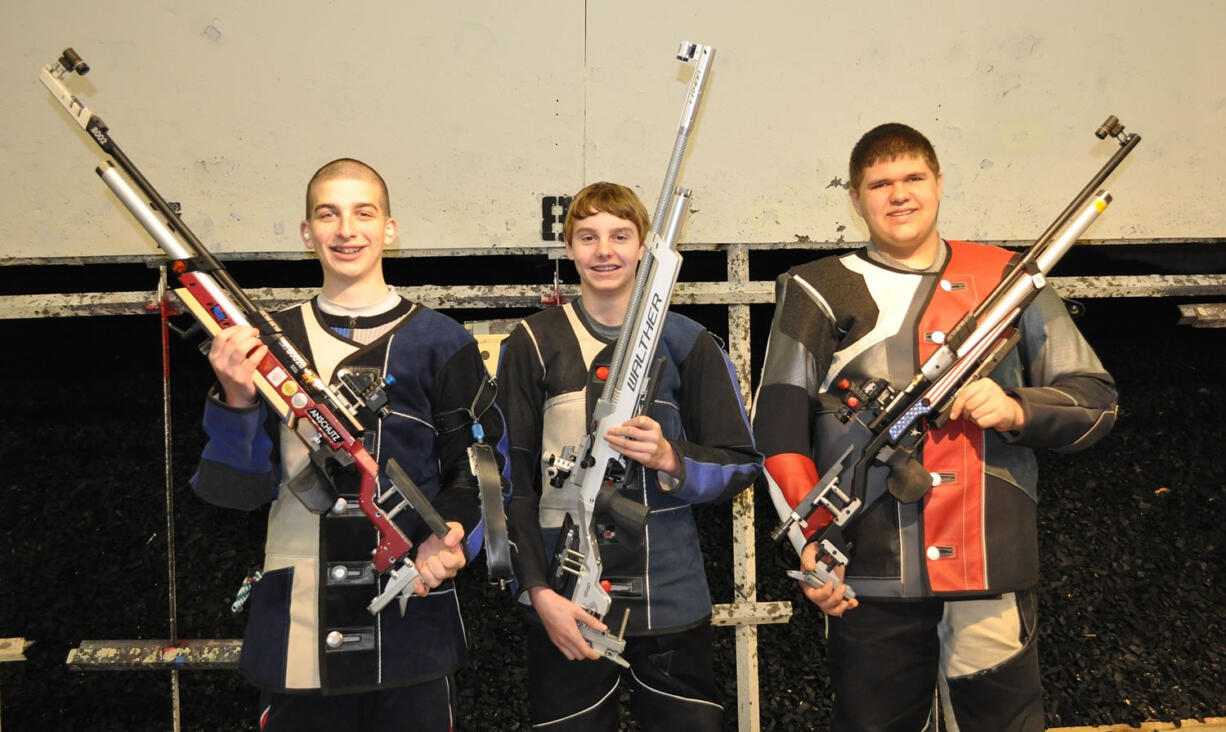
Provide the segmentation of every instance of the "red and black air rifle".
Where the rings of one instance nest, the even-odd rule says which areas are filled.
[[[90,67],[70,48],[40,73],[42,83],[111,159],[96,172],[169,257],[180,286],[174,292],[211,336],[235,324],[255,326],[268,350],[253,376],[259,394],[308,448],[311,464],[282,483],[310,510],[319,514],[349,510],[348,502],[339,496],[332,483],[333,473],[353,467],[359,475],[359,509],[379,531],[379,541],[371,559],[378,573],[390,572],[385,589],[368,605],[372,614],[380,611],[397,596],[407,600],[420,573],[407,555],[412,544],[392,518],[405,509],[415,510],[437,536],[446,535],[448,528],[435,509],[394,460],[388,461],[387,476],[381,480],[378,464],[356,436],[365,430],[358,418],[378,419],[388,411],[385,380],[340,370],[338,387],[326,383],[294,344],[283,333],[273,316],[253,302],[116,144],[103,120],[88,109],[62,82],[68,73],[86,74]]]

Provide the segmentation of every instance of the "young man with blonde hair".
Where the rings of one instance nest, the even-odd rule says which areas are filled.
[[[579,300],[527,317],[505,341],[499,363],[499,403],[506,417],[513,492],[508,508],[520,602],[530,605],[527,655],[532,722],[542,729],[593,732],[618,729],[620,666],[601,658],[580,636],[579,623],[603,632],[607,625],[570,601],[550,570],[560,530],[567,516],[579,523],[577,490],[551,486],[545,475],[549,459],[565,445],[576,445],[588,428],[631,297],[637,264],[643,253],[649,216],[636,195],[625,186],[601,182],[586,187],[573,198],[563,226],[567,257],[574,262],[582,286]],[[728,500],[751,484],[761,470],[731,363],[713,337],[694,321],[669,311],[657,355],[666,357],[655,402],[647,413],[609,430],[608,441],[632,462],[622,495],[649,508],[645,536],[625,537],[605,519],[596,516],[603,579],[611,581],[612,605],[604,620],[616,624],[630,610],[624,658],[631,664],[632,712],[643,730],[719,730],[722,710],[712,668],[709,594],[691,504]]]

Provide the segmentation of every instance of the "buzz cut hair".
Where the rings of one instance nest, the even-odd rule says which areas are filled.
[[[316,186],[324,182],[336,179],[363,179],[376,182],[380,191],[380,199],[378,203],[384,216],[391,216],[389,195],[386,183],[382,177],[375,169],[363,162],[352,158],[339,158],[320,167],[309,180],[306,190],[306,219],[310,221],[315,203],[313,197]]]
[[[935,176],[940,174],[940,165],[935,149],[929,140],[921,133],[908,125],[894,122],[879,125],[865,133],[852,149],[849,164],[849,185],[854,190],[858,190],[866,170],[877,163],[891,161],[901,157],[913,155],[922,157]]]
[[[568,208],[563,227],[563,239],[569,243],[579,220],[601,213],[606,213],[635,223],[641,243],[646,236],[649,226],[649,214],[639,197],[628,187],[614,183],[602,181],[587,185],[574,196]]]

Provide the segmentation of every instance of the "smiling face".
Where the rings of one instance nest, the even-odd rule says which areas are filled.
[[[574,262],[581,281],[582,294],[585,299],[628,297],[633,288],[637,263],[642,256],[643,246],[638,228],[634,222],[607,212],[600,212],[574,221],[565,249],[567,257]]]
[[[386,197],[378,181],[369,176],[341,176],[314,181],[308,195],[309,209],[307,218],[300,226],[305,246],[317,253],[324,273],[324,294],[334,301],[355,305],[368,304],[387,294],[387,287],[383,278],[382,261],[383,248],[395,238],[397,226],[386,210]]]
[[[865,168],[858,184],[850,189],[851,200],[856,210],[865,220],[873,243],[885,254],[910,266],[921,268],[930,265],[935,259],[940,243],[937,227],[937,216],[941,198],[942,176],[931,168],[925,158],[917,154],[907,154],[889,159],[878,160]]]

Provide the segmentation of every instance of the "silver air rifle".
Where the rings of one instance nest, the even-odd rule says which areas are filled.
[[[591,428],[576,448],[565,447],[561,456],[554,456],[550,480],[579,489],[578,525],[573,527],[573,543],[564,535],[558,569],[576,577],[570,599],[589,613],[602,619],[611,607],[610,582],[601,579],[601,559],[595,536],[594,514],[604,510],[621,519],[617,522],[641,534],[647,522],[648,508],[618,493],[630,473],[625,458],[604,439],[608,430],[650,410],[655,379],[651,373],[658,369],[655,356],[682,260],[676,244],[692,191],[674,186],[695,120],[715,49],[683,41],[677,59],[695,63],[670,161],[647,239],[649,245],[640,262],[629,306],[614,350],[603,392],[593,409]],[[579,629],[587,642],[604,657],[628,667],[621,655],[627,613],[617,634],[597,631],[581,624]]]
[[[319,377],[297,347],[285,337],[272,315],[256,306],[111,138],[107,125],[68,90],[62,80],[68,73],[86,74],[90,67],[70,48],[41,71],[40,81],[112,160],[96,172],[168,256],[181,286],[174,292],[211,336],[236,325],[256,326],[268,350],[253,376],[260,395],[307,447],[311,463],[282,483],[311,511],[320,514],[350,510],[347,500],[337,495],[331,476],[340,469],[355,468],[359,476],[359,508],[380,533],[372,561],[378,573],[389,572],[385,589],[367,607],[376,614],[399,595],[402,611],[420,573],[408,555],[412,544],[392,518],[405,509],[415,510],[437,537],[445,536],[449,527],[396,461],[388,461],[386,481],[380,480],[378,463],[355,435],[365,431],[358,416],[377,419],[388,412],[385,380],[379,377],[339,370],[339,386],[332,386]]]
[[[848,562],[832,541],[885,491],[869,492],[867,473],[874,466],[887,467],[886,488],[901,502],[910,503],[921,499],[935,481],[914,454],[930,430],[944,426],[957,394],[969,383],[990,374],[1021,338],[1014,326],[1021,314],[1047,284],[1047,274],[1111,202],[1111,194],[1099,187],[1141,140],[1140,135],[1128,132],[1115,116],[1110,116],[1094,133],[1100,139],[1115,138],[1120,147],[976,309],[966,313],[903,390],[896,390],[883,379],[871,379],[858,386],[842,379],[836,386],[845,392],[838,417],[845,425],[855,419],[867,428],[868,440],[852,467],[844,467],[855,445],[849,446],[838,461],[822,474],[822,479],[771,534],[776,541],[794,532],[793,543],[804,546],[800,530],[818,507],[826,509],[833,518],[820,535],[816,570],[788,574],[815,587],[841,583],[834,570]],[[843,481],[851,483],[848,489],[839,488]],[[855,597],[849,586],[844,597]]]

